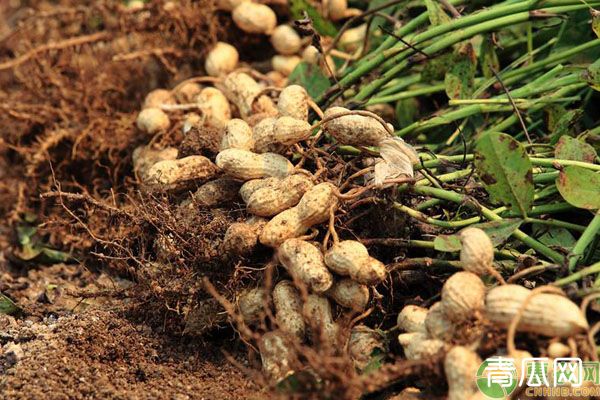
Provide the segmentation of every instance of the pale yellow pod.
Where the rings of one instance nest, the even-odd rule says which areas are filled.
[[[274,141],[275,131],[275,123],[277,119],[273,117],[265,117],[252,128],[252,136],[254,143],[254,150],[258,153],[272,152],[273,150],[277,150],[277,146],[274,146],[275,140]]]
[[[252,136],[252,130],[248,124],[244,120],[235,118],[227,122],[220,146],[220,151],[233,148],[252,151],[254,147],[254,140]]]
[[[278,25],[274,30],[271,36],[270,40],[276,52],[283,55],[291,55],[295,54],[299,52],[302,46],[302,40],[298,34],[291,26],[287,25]]]
[[[253,252],[258,242],[258,238],[267,221],[265,219],[257,217],[251,217],[246,222],[234,223],[229,226],[225,234],[222,247],[225,254],[236,256],[248,256]]]
[[[277,71],[270,71],[266,73],[266,74],[272,85],[276,87],[281,88],[285,87],[287,84],[288,80],[286,76]]]
[[[316,185],[309,190],[308,190],[297,205],[299,217],[305,225],[311,226],[322,223],[328,220],[330,211],[333,207],[334,211],[338,207],[339,203],[338,199],[335,194],[337,189],[333,184],[326,182]]]
[[[428,311],[424,322],[425,322],[426,331],[430,337],[448,342],[453,338],[456,329],[454,323],[445,315],[441,302],[437,302],[432,305]]]
[[[200,92],[196,100],[204,118],[205,124],[220,129],[224,127],[231,118],[231,109],[228,101],[224,94],[220,90],[210,87],[206,87]]]
[[[444,360],[444,369],[449,389],[448,394],[448,400],[463,400],[468,399],[479,391],[477,387],[477,381],[475,378],[482,361],[478,354],[468,348],[461,346],[454,346],[447,353]]]
[[[426,308],[414,305],[406,305],[401,311],[398,315],[397,320],[397,325],[400,330],[408,333],[413,332],[426,332],[425,321],[428,311]]]
[[[233,178],[245,181],[267,177],[284,177],[293,172],[294,167],[286,158],[280,155],[271,153],[256,154],[246,150],[236,149],[227,149],[222,151],[216,156],[216,165],[223,170],[225,174]]]
[[[552,342],[554,343],[550,343],[547,349],[547,353],[550,358],[560,358],[569,356],[571,353],[571,348],[563,343],[559,342]]]
[[[361,324],[353,327],[350,333],[350,337],[348,347],[348,352],[355,366],[358,370],[362,370],[369,365],[372,359],[372,354],[377,350],[381,351],[382,353],[386,351],[385,339],[380,332]]]
[[[343,19],[347,16],[348,7],[347,0],[327,0],[327,15],[331,20],[336,21]]]
[[[259,238],[260,242],[264,245],[271,247],[277,247],[287,239],[298,237],[306,233],[309,228],[310,227],[303,224],[299,217],[297,208],[291,208],[280,213],[269,221],[263,230]]]
[[[517,327],[517,331],[533,333],[551,337],[568,337],[588,330],[589,326],[586,318],[577,305],[567,298],[556,294],[542,293],[532,296],[524,310],[520,322]],[[496,287],[489,291],[485,300],[485,314],[489,320],[505,328],[509,326],[512,320],[517,314],[531,291],[521,286],[509,284]]]
[[[303,305],[299,292],[292,282],[287,280],[282,280],[273,289],[272,297],[275,310],[277,323],[280,329],[295,336],[302,342],[306,334],[306,328],[302,312]]]
[[[246,289],[241,292],[237,299],[237,304],[238,310],[245,323],[252,324],[260,321],[261,318],[264,314],[265,305],[266,293],[265,288],[259,287]]]
[[[333,283],[333,277],[323,262],[323,257],[319,249],[309,242],[294,238],[287,240],[281,244],[277,251],[277,256],[279,261],[293,278],[303,283],[311,290],[316,293],[322,293],[329,289]]]
[[[170,147],[163,149],[157,149],[147,146],[139,146],[133,151],[132,158],[133,168],[135,172],[140,178],[142,181],[146,181],[148,170],[156,163],[160,161],[171,160],[175,160],[178,155],[178,148]]]
[[[357,51],[363,45],[367,31],[367,24],[363,24],[353,28],[349,29],[344,32],[341,36],[338,42],[338,46],[343,50],[351,53]]]
[[[232,72],[226,76],[222,83],[223,91],[225,95],[230,101],[236,105],[243,119],[245,119],[251,115],[253,111],[252,107],[253,99],[262,91],[261,87],[252,77],[245,73],[239,72]]]
[[[484,307],[485,291],[485,286],[482,280],[476,275],[470,272],[462,271],[454,274],[447,280],[443,286],[441,294],[441,299],[442,309],[444,313],[450,320],[458,322],[474,317]]]
[[[385,279],[387,273],[384,264],[369,256],[368,251],[364,245],[357,241],[351,240],[346,240],[335,244],[325,253],[325,261],[327,266],[333,271],[343,276],[347,276],[360,283],[368,285],[373,285],[378,283]]]
[[[277,108],[280,116],[291,117],[299,120],[306,121],[308,117],[309,106],[308,101],[309,97],[306,89],[299,85],[291,85],[284,88],[280,94],[277,103]]]
[[[279,72],[285,76],[289,76],[296,67],[302,60],[299,56],[294,55],[288,56],[280,55],[276,55],[272,57],[271,63],[273,70]]]
[[[293,373],[293,366],[297,358],[293,347],[284,333],[278,330],[265,333],[258,341],[258,346],[261,358],[262,368],[264,372],[272,382],[276,383]]]
[[[216,0],[215,4],[218,10],[226,11],[230,12],[232,11],[243,2],[249,2],[253,0]]]
[[[277,24],[277,19],[276,15],[272,9],[265,5],[249,2],[242,2],[232,11],[232,17],[235,24],[242,30],[248,33],[261,34],[271,34],[274,30]]]
[[[368,287],[351,279],[346,278],[336,281],[326,293],[326,295],[336,302],[340,306],[358,311],[364,311],[366,308],[370,299],[370,292]]]
[[[174,94],[175,98],[176,98],[177,102],[185,104],[195,102],[197,97],[203,88],[198,83],[192,82],[187,82],[178,87]]]
[[[268,177],[269,178],[256,179],[250,180],[244,183],[241,187],[239,191],[240,196],[244,202],[244,203],[248,204],[249,200],[253,193],[260,189],[265,188],[276,188],[281,180],[280,178]]]
[[[206,183],[199,187],[197,191],[192,195],[192,199],[201,205],[208,207],[214,207],[218,205],[232,201],[237,197],[240,187],[240,183],[237,181],[230,178],[219,178]]]
[[[376,146],[384,139],[390,137],[390,133],[386,129],[379,121],[372,117],[357,115],[347,115],[338,117],[324,123],[324,129],[334,137],[339,143],[348,145],[359,146]],[[324,119],[349,111],[348,109],[341,107],[329,107],[324,114]]]
[[[302,60],[310,64],[318,65],[325,74],[328,75],[331,73],[335,73],[336,67],[334,61],[332,57],[328,55],[325,59],[326,63],[323,60],[323,56],[315,46],[309,45],[303,50],[302,55]]]
[[[303,174],[294,174],[279,180],[275,186],[259,188],[250,195],[246,203],[248,212],[255,215],[266,217],[273,216],[282,212],[298,204],[304,193],[310,189],[313,185],[309,177]]]
[[[170,127],[170,120],[167,114],[162,110],[158,108],[144,108],[138,115],[136,120],[136,124],[139,129],[150,134],[154,134],[166,130]]]
[[[233,46],[224,42],[217,42],[213,48],[209,52],[205,61],[205,69],[208,75],[216,77],[227,74],[235,69],[239,60],[239,55],[237,49]]]
[[[404,350],[405,357],[409,360],[418,360],[434,356],[444,349],[446,345],[443,341],[436,339],[430,339],[424,332],[412,332],[410,333],[405,333],[398,335],[398,340]]]
[[[459,235],[461,242],[460,260],[463,269],[481,276],[488,274],[493,267],[494,253],[494,247],[488,235],[482,229],[470,227],[462,230]]]
[[[142,109],[151,108],[159,108],[163,105],[171,105],[176,103],[174,98],[169,90],[163,89],[156,89],[149,92],[146,96],[143,103]]]
[[[201,156],[190,156],[175,160],[169,160],[161,161],[155,164],[148,170],[146,182],[145,183],[153,185],[160,185],[164,190],[177,189],[185,187],[192,183],[196,183],[208,180],[216,174],[217,170],[215,166],[208,158]]]
[[[290,146],[301,141],[308,139],[312,133],[310,124],[305,120],[295,118],[287,116],[283,116],[276,119],[274,126],[274,137],[275,143],[281,144],[285,146]]]
[[[316,332],[311,332],[312,340],[314,343],[316,338],[322,339],[327,345],[336,346],[339,338],[339,325],[334,321],[330,302],[326,297],[316,294],[309,294],[307,299],[303,306],[303,312],[306,324],[311,327],[315,327],[319,330]]]

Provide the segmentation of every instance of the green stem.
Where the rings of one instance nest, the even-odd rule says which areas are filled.
[[[580,258],[582,258],[586,249],[589,245],[594,239],[600,230],[600,211],[596,213],[596,214],[588,226],[578,240],[573,248],[572,252],[569,256],[569,271],[573,271],[578,262]]]
[[[524,221],[527,223],[533,223],[543,225],[558,227],[572,230],[580,232],[584,232],[587,227],[580,225],[559,220],[555,219],[546,219],[526,218]]]
[[[593,274],[600,273],[600,261],[588,267],[582,269],[566,277],[556,280],[553,285],[561,287],[572,283],[580,280],[586,276]]]
[[[565,202],[558,202],[560,203],[545,204],[533,207],[528,214],[530,216],[535,216],[542,215],[559,213],[563,212],[570,211],[575,208],[573,206]],[[502,217],[510,218],[515,217],[519,217],[521,216],[518,212],[510,211],[502,214]]]

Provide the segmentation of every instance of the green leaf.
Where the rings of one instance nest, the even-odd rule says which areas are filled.
[[[484,38],[481,45],[480,55],[480,59],[481,67],[484,77],[488,79],[494,77],[492,70],[496,71],[500,71],[500,65],[498,56],[496,52],[496,49],[491,37],[487,36],[489,37]]]
[[[12,315],[20,312],[21,310],[12,300],[0,292],[0,314],[5,314]]]
[[[552,136],[550,140],[550,144],[555,144],[558,142],[559,138],[565,135],[571,135],[574,131],[575,126],[583,114],[583,110],[577,109],[572,110],[567,111],[559,117],[551,131],[552,132]]]
[[[330,80],[326,77],[318,66],[304,62],[301,62],[292,72],[289,76],[288,79],[289,84],[298,84],[304,87],[312,98],[318,97],[326,91],[331,85]]]
[[[460,251],[461,247],[461,243],[460,239],[458,235],[454,234],[455,235],[438,235],[434,240],[434,249],[438,251],[447,252],[455,252]]]
[[[448,97],[452,99],[462,99],[471,98],[474,90],[474,79],[476,71],[476,56],[472,44],[469,42],[460,46],[453,58],[452,63],[444,77],[445,90]]]
[[[441,5],[435,0],[425,0],[425,4],[427,8],[428,12],[429,20],[433,26],[440,25],[451,21],[451,19],[444,11]]]
[[[589,65],[584,74],[584,78],[590,87],[597,91],[600,91],[600,58],[593,63]]]
[[[585,168],[576,166],[566,166],[560,173],[556,181],[556,185],[560,194],[569,204],[582,209],[595,210],[600,209],[600,174],[594,172]]]
[[[372,372],[379,370],[383,364],[384,359],[386,358],[386,352],[379,348],[375,348],[371,354],[369,363],[366,365],[362,371],[362,374],[366,375]]]
[[[396,104],[395,110],[396,118],[400,127],[404,127],[409,125],[416,121],[418,117],[419,111],[419,102],[416,97],[407,98],[399,100]]]
[[[595,149],[590,145],[579,139],[573,138],[569,136],[561,136],[555,148],[555,157],[559,159],[565,159],[593,163],[597,156]]]
[[[560,247],[568,251],[571,251],[577,241],[568,229],[556,227],[551,227],[540,224],[532,224],[532,230],[534,235],[539,241],[547,246],[556,247]]]
[[[388,23],[388,20],[381,16],[373,16],[370,26],[370,30],[371,32],[375,30],[380,26]],[[389,2],[389,0],[372,0],[368,2],[368,9],[366,10],[371,10],[378,7],[383,6],[384,4]],[[389,15],[393,15],[398,8],[399,8],[399,4],[395,4],[397,5],[392,5],[379,11]]]
[[[504,203],[525,216],[532,206],[534,193],[531,162],[523,146],[518,141],[506,134],[493,132],[484,135],[476,142],[475,151],[475,168],[493,202]]]
[[[496,247],[502,244],[519,228],[523,221],[520,219],[513,218],[511,219],[505,219],[501,220],[482,223],[471,225],[483,230],[490,238],[492,242],[494,247]]]
[[[600,11],[594,9],[590,9],[590,13],[592,18],[592,29],[598,38],[600,38]]]
[[[324,18],[321,15],[316,8],[311,5],[307,0],[289,0],[290,12],[293,19],[298,20],[304,18],[303,12],[306,11],[312,22],[314,28],[320,35],[326,36],[335,37],[338,31],[334,24]]]

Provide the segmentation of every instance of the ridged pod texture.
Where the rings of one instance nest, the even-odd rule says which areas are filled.
[[[426,308],[414,305],[407,305],[402,309],[397,318],[397,325],[400,330],[406,332],[426,332],[425,321],[428,311]]]
[[[219,153],[216,158],[216,165],[220,168],[230,177],[244,181],[268,177],[284,177],[290,174],[293,170],[293,165],[284,157],[280,155],[272,153],[256,154],[247,150],[235,149],[227,149]]]
[[[275,138],[275,123],[277,119],[273,117],[268,117],[263,119],[255,125],[252,129],[252,138],[254,142],[254,151],[258,153],[263,153],[273,151],[279,148],[273,144],[275,144],[274,136]]]
[[[308,117],[309,106],[308,103],[308,93],[301,85],[290,85],[282,90],[279,96],[277,104],[277,108],[280,116],[292,117],[299,120],[306,121]]]
[[[235,118],[227,122],[220,146],[220,151],[232,148],[252,151],[254,148],[254,140],[252,134],[252,130],[248,124],[244,120]]]
[[[239,60],[239,54],[235,47],[225,42],[217,42],[213,48],[209,52],[205,61],[205,71],[211,76],[218,77],[229,73],[235,69]]]
[[[332,286],[326,293],[329,297],[342,307],[348,308],[357,311],[364,311],[368,304],[370,297],[369,287],[347,278],[335,282]]]
[[[266,223],[266,220],[258,217],[253,217],[244,222],[234,223],[229,226],[225,234],[223,241],[223,250],[226,254],[240,256],[246,256],[251,254],[257,245],[259,236]]]
[[[270,40],[273,46],[277,53],[284,55],[292,55],[298,53],[301,49],[302,45],[302,41],[299,35],[291,26],[287,25],[278,25],[274,30],[271,36]]]
[[[153,185],[159,185],[166,189],[176,189],[185,187],[191,183],[205,181],[214,176],[217,170],[215,166],[208,158],[201,156],[189,156],[175,160],[167,160],[156,163],[148,170],[146,183]]]
[[[314,185],[309,177],[303,174],[294,174],[279,180],[275,187],[270,187],[260,188],[253,192],[246,203],[248,212],[255,215],[266,217],[273,216],[285,210],[295,206],[306,192]]]
[[[240,186],[239,182],[230,178],[219,178],[206,183],[199,187],[197,191],[192,196],[193,201],[207,207],[213,207],[236,199]]]
[[[276,15],[272,9],[265,5],[249,2],[243,2],[232,11],[232,17],[235,24],[244,32],[256,34],[271,34],[274,30],[277,24],[277,19]]]
[[[386,278],[386,269],[384,264],[377,260],[369,256],[367,248],[358,241],[350,240],[346,240],[333,245],[325,254],[325,261],[327,266],[333,271],[342,276],[347,276],[360,283],[368,285],[372,285],[380,282]]]
[[[260,189],[265,188],[274,188],[278,187],[281,178],[269,177],[268,178],[254,179],[248,181],[243,184],[240,189],[239,193],[244,203],[248,203],[249,200],[253,193]]]
[[[284,332],[278,331],[272,331],[264,334],[258,342],[258,346],[261,357],[263,372],[274,382],[278,382],[293,372],[292,367],[296,356],[293,349],[288,340]]]
[[[261,287],[256,287],[258,288],[246,289],[240,294],[237,301],[238,310],[243,319],[248,325],[259,321],[264,312],[264,305],[266,290]]]
[[[174,160],[178,157],[178,148],[170,147],[163,149],[157,149],[147,146],[139,146],[133,151],[132,160],[134,170],[138,175],[142,181],[146,181],[148,172],[151,167],[159,161]]]
[[[435,302],[430,308],[427,313],[424,323],[425,323],[426,331],[430,337],[446,341],[450,341],[454,335],[455,329],[456,329],[454,323],[448,318],[444,312],[441,302]]]
[[[303,283],[311,290],[316,293],[322,293],[328,290],[333,284],[333,277],[323,262],[323,257],[319,249],[311,243],[298,239],[292,238],[283,242],[277,251],[277,255],[280,263],[286,268],[289,274],[297,280]]]
[[[475,316],[477,312],[483,309],[485,296],[485,286],[482,280],[476,275],[470,272],[462,271],[454,274],[447,280],[443,286],[441,294],[441,299],[442,309],[445,315],[452,321],[459,322]]]
[[[413,332],[411,333],[403,333],[398,336],[398,340],[404,350],[405,357],[409,360],[419,360],[425,358],[432,357],[444,349],[445,345],[443,341],[436,339],[430,339],[425,333],[419,332]]]
[[[361,146],[375,146],[384,139],[390,136],[389,132],[386,129],[379,121],[372,117],[357,115],[346,115],[331,120],[324,123],[324,129],[334,137],[339,143],[348,145]],[[324,119],[351,110],[341,107],[329,107],[324,114]]]
[[[310,124],[304,120],[286,116],[278,117],[274,126],[274,135],[273,139],[274,143],[280,144],[286,147],[307,139],[310,137],[312,132],[310,128]]]
[[[260,242],[264,245],[276,248],[287,239],[298,237],[306,233],[310,226],[304,225],[299,216],[297,208],[295,207],[284,211],[278,214],[269,221],[263,230],[259,238]]]
[[[444,362],[444,368],[447,381],[449,387],[448,396],[448,400],[463,400],[468,399],[473,395],[478,392],[476,377],[478,369],[482,362],[477,353],[463,346],[455,346],[447,352]]]
[[[463,269],[481,276],[487,274],[492,267],[494,258],[494,250],[492,242],[486,233],[482,230],[478,228],[466,228],[460,232],[461,247],[460,256],[461,265]]]
[[[196,99],[198,106],[202,112],[202,115],[204,119],[204,124],[210,126],[221,129],[226,126],[226,125],[231,118],[231,109],[228,101],[224,94],[218,89],[210,87],[206,87],[200,92]]]
[[[159,108],[163,105],[171,105],[176,103],[171,91],[164,89],[156,89],[149,92],[146,96],[142,105],[142,109],[151,108]]]
[[[525,308],[517,328],[518,331],[538,334],[551,337],[568,337],[586,331],[589,327],[587,320],[577,305],[567,298],[556,294],[540,293],[532,297]],[[531,291],[521,286],[512,284],[495,287],[488,292],[485,301],[485,314],[490,321],[505,328],[509,326],[512,320],[521,308]]]
[[[351,329],[348,347],[348,352],[354,363],[355,368],[362,370],[371,362],[373,352],[377,349],[384,352],[386,349],[384,338],[381,333],[364,325],[357,325]]]
[[[245,119],[252,114],[252,103],[254,99],[261,91],[261,87],[250,75],[240,72],[232,72],[226,76],[222,83],[223,92],[228,99],[237,106],[243,119]]]
[[[167,130],[170,126],[170,120],[168,116],[164,111],[159,108],[144,108],[138,115],[136,121],[136,125],[140,130],[149,134],[154,134],[161,131]]]
[[[306,301],[303,306],[303,313],[306,320],[305,321],[308,325],[317,329],[317,331],[311,332],[313,341],[314,343],[316,336],[324,339],[325,343],[334,346],[338,342],[339,326],[333,319],[332,311],[330,302],[326,297],[316,294],[309,294]]]
[[[308,190],[297,205],[299,216],[303,224],[310,226],[322,223],[328,220],[331,207],[336,209],[339,204],[338,199],[335,194],[337,188],[330,183],[321,183]]]
[[[302,313],[303,304],[299,292],[292,282],[287,280],[282,280],[274,287],[272,295],[273,302],[276,314],[275,314],[278,325],[280,329],[297,337],[301,341],[305,340],[306,328]]]

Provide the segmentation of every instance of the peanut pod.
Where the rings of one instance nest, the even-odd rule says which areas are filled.
[[[298,239],[293,238],[287,240],[278,248],[277,253],[278,260],[287,270],[292,277],[306,285],[309,289],[317,293],[322,293],[329,289],[333,283],[333,277],[326,267],[323,261],[323,257],[319,249],[311,243]]]

